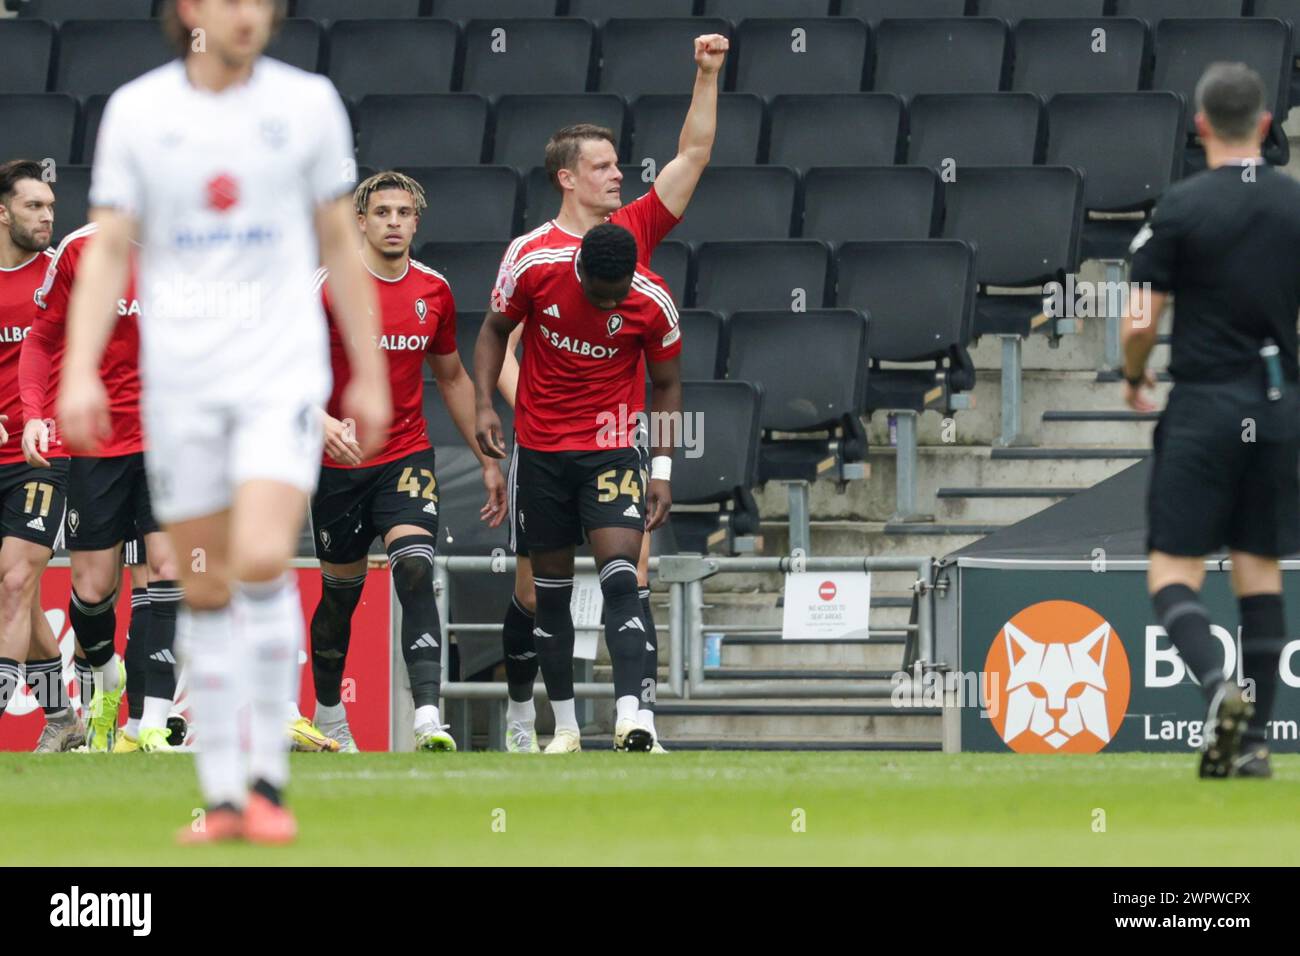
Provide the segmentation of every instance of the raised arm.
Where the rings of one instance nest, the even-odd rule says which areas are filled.
[[[674,216],[681,217],[685,211],[703,172],[709,163],[717,126],[717,99],[721,72],[729,45],[728,39],[720,35],[704,35],[694,39],[697,70],[692,99],[679,139],[677,156],[661,169],[655,181],[655,189],[664,205]]]

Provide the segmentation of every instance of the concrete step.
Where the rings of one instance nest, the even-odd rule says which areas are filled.
[[[1082,458],[1060,456],[1072,453],[1068,449],[1026,460],[1024,455],[1010,460],[988,446],[924,445],[918,449],[918,501],[923,508],[933,509],[939,487],[1090,487],[1131,465],[1135,458],[1118,455]],[[858,519],[883,523],[895,513],[896,450],[878,445],[870,449],[871,479],[847,483],[841,491],[832,481],[815,482],[810,491],[810,511],[815,520]],[[788,493],[785,485],[769,483],[754,492],[761,515],[767,520],[782,521],[788,517]],[[1096,448],[1089,448],[1088,455],[1098,455]]]
[[[1046,410],[1041,417],[1042,426],[1039,433],[1045,445],[1101,444],[1129,448],[1150,446],[1156,423],[1159,417],[1159,413],[1141,413],[1126,409],[1113,410]]]
[[[758,701],[661,701],[656,710],[656,729],[667,742],[701,738],[744,741],[865,742],[903,744],[933,744],[941,739],[941,714],[938,708],[895,708],[888,703],[832,702]]]
[[[811,554],[822,556],[845,556],[940,557],[969,544],[998,528],[987,525],[928,525],[924,524],[893,526],[880,522],[813,521],[811,525]],[[788,524],[764,521],[765,556],[789,554]]]
[[[1049,409],[1070,409],[1084,411],[1123,411],[1119,386],[1115,382],[1099,380],[1095,369],[1074,371],[1026,370],[1022,376],[1022,427],[1028,440],[1036,444],[1057,441],[1081,442],[1085,439],[1049,438],[1041,419],[1042,412]],[[923,445],[992,445],[1001,434],[1001,369],[978,371],[976,385],[972,392],[974,407],[959,411],[949,420],[932,411],[921,414],[918,425],[919,442]],[[885,446],[890,443],[887,411],[877,411],[870,419],[868,430],[869,440],[873,445]],[[1155,392],[1157,404],[1163,405],[1169,384],[1161,384]]]
[[[1071,489],[999,488],[940,488],[936,502],[936,521],[945,522],[991,523],[1009,525],[1058,503],[1068,497]]]
[[[722,642],[722,661],[724,669],[756,669],[777,670],[855,668],[865,670],[894,672],[901,667],[905,646],[903,638],[874,638],[864,641],[787,641],[743,635],[728,635]]]

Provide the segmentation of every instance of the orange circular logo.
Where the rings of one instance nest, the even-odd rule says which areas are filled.
[[[990,721],[1006,744],[1017,753],[1096,753],[1103,749],[1118,730],[1130,699],[1130,666],[1120,638],[1105,619],[1091,608],[1071,601],[1055,600],[1037,603],[1016,613],[1000,630],[985,660],[984,687]]]

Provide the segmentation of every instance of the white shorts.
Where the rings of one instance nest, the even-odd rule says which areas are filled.
[[[314,491],[321,464],[323,433],[319,406],[311,401],[269,400],[235,405],[180,401],[144,401],[143,414],[147,442],[146,465],[154,513],[160,522],[171,523],[215,514],[231,506],[235,489],[249,480],[271,480],[288,484],[310,495]]]

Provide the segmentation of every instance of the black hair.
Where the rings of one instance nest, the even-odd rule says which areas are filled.
[[[587,232],[583,240],[581,250],[581,262],[587,277],[598,280],[612,282],[624,280],[634,272],[637,264],[637,246],[635,238],[626,228],[609,223],[603,223]]]

